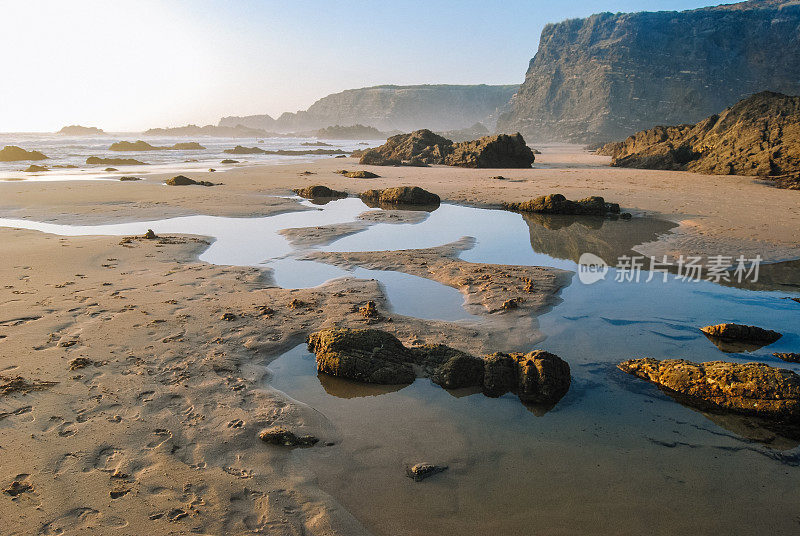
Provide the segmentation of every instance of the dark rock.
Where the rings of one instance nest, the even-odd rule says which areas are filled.
[[[452,150],[452,141],[437,135],[425,128],[408,134],[402,134],[390,137],[385,144],[379,147],[365,150],[360,159],[360,163],[366,165],[382,165],[386,166],[397,165],[425,166],[432,164],[443,164],[446,157]]]
[[[501,307],[502,310],[513,310],[519,308],[519,303],[523,300],[520,298],[515,298],[504,301]]]
[[[415,361],[423,363],[432,381],[437,384],[447,389],[454,389],[481,386],[483,382],[484,368],[484,360],[444,345],[424,345],[410,349],[417,356]]]
[[[597,153],[612,156],[612,166],[623,167],[690,171],[709,174],[767,176],[776,176],[777,185],[791,189],[794,185],[790,175],[800,173],[800,130],[796,127],[800,122],[800,98],[769,92],[762,92],[743,100],[719,114],[705,119],[696,124],[667,127],[660,126],[634,134],[622,142],[606,144]]]
[[[108,167],[107,169],[106,167],[104,171],[109,172],[119,171],[118,170],[118,169],[112,167]]]
[[[294,447],[310,447],[317,443],[319,439],[311,435],[307,435],[299,436],[287,429],[282,427],[273,427],[260,432],[259,437],[263,442],[274,445]]]
[[[448,469],[448,466],[443,466],[431,464],[426,462],[422,462],[413,465],[406,468],[406,473],[408,477],[418,482],[436,474],[440,473]]]
[[[401,187],[389,188],[381,190],[369,190],[361,194],[360,198],[366,202],[370,202],[378,204],[419,205],[440,205],[440,200],[439,196],[418,187],[407,187]]]
[[[497,132],[522,132],[526,139],[540,141],[569,141],[575,143],[596,143],[619,139],[654,125],[676,125],[696,122],[729,106],[749,95],[768,89],[794,95],[800,94],[800,55],[782,52],[796,50],[800,28],[800,9],[793,1],[763,0],[678,12],[603,13],[544,26],[538,51],[531,61],[523,84],[497,122]]]
[[[488,396],[500,396],[508,392],[516,393],[524,403],[545,404],[553,404],[562,398],[568,391],[571,383],[570,368],[568,364],[557,356],[541,349],[525,354],[513,354],[495,353],[485,358],[484,391]]]
[[[800,353],[773,353],[773,357],[774,356],[784,361],[792,363],[800,363]]]
[[[41,166],[33,164],[27,168],[23,171],[28,173],[49,171],[48,170],[48,168],[44,166]]]
[[[445,159],[444,164],[452,166],[474,168],[530,168],[535,160],[533,152],[526,144],[521,134],[517,133],[513,135],[500,134],[493,136],[488,136],[472,141],[457,143],[452,146],[452,151]]]
[[[232,164],[239,163],[239,161],[238,160],[228,159],[224,159],[219,163],[224,164]]]
[[[142,180],[141,178],[133,176],[123,176],[118,179],[121,181],[138,181]]]
[[[79,357],[72,360],[69,365],[69,369],[72,371],[84,368],[94,364],[95,362],[85,357]]]
[[[161,149],[141,140],[137,140],[136,142],[122,141],[113,143],[108,149],[112,151],[129,152],[139,152],[160,150]]]
[[[148,229],[146,233],[143,236],[144,239],[153,240],[151,239],[156,239],[158,238],[154,231],[152,229]]]
[[[165,184],[172,186],[200,185],[203,186],[214,186],[214,183],[207,181],[196,181],[187,177],[182,175],[178,175],[167,180]]]
[[[145,165],[145,163],[140,161],[136,159],[116,158],[102,158],[93,156],[86,159],[86,164],[93,165],[101,164],[108,165],[118,165],[122,166],[127,165]]]
[[[220,319],[224,321],[234,321],[238,318],[237,317],[234,313],[229,312],[226,312],[221,315]]]
[[[413,360],[411,352],[391,334],[379,330],[367,329],[358,330],[342,329],[332,329],[310,334],[308,341],[308,350],[316,354],[317,371],[353,380],[381,384],[404,384],[413,382],[416,376],[411,364]]]
[[[326,186],[320,185],[309,186],[309,187],[295,189],[291,190],[299,196],[307,199],[320,198],[343,198],[348,197],[347,192],[339,191],[334,190]]]
[[[679,400],[696,407],[728,411],[788,422],[800,422],[800,376],[791,371],[772,367],[761,363],[742,364],[719,361],[698,363],[677,359],[659,361],[651,357],[626,361],[617,365],[620,370],[659,385],[670,394],[679,395]]]
[[[37,151],[28,151],[16,146],[5,146],[0,152],[0,161],[8,162],[11,161],[31,161],[48,159],[48,157]]]
[[[353,171],[352,172],[345,170],[341,170],[336,172],[339,173],[346,177],[351,178],[377,178],[380,176],[375,173],[363,170]]]
[[[365,305],[359,308],[359,311],[362,316],[367,319],[375,319],[380,318],[380,314],[377,309],[377,306],[375,302],[370,299]]]
[[[602,215],[619,213],[620,209],[618,204],[614,203],[606,203],[602,197],[597,196],[593,196],[577,201],[567,200],[562,194],[553,194],[539,197],[526,202],[518,203],[503,203],[503,207],[509,210],[544,214],[579,215]]]
[[[235,148],[226,150],[223,152],[230,154],[266,154],[266,151],[260,148],[256,147],[245,147],[238,144]]]

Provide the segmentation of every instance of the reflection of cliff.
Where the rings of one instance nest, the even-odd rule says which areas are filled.
[[[632,248],[638,245],[656,240],[658,236],[667,232],[678,225],[674,223],[653,218],[636,218],[632,220],[609,220],[601,217],[575,216],[551,216],[536,214],[524,214],[523,218],[529,227],[531,245],[534,251],[546,254],[556,258],[571,260],[577,262],[583,253],[592,253],[602,258],[610,265],[616,265],[619,257],[625,255],[638,255]]]
[[[773,290],[791,292],[796,292],[800,291],[800,260],[787,261],[760,265],[758,281],[754,282],[747,280],[740,283],[735,281],[729,282],[722,282],[723,285],[741,288],[745,288],[749,290]]]

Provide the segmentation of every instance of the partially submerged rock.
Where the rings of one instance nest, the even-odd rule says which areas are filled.
[[[504,134],[483,137],[476,140],[456,143],[429,130],[423,129],[407,134],[402,134],[390,137],[384,145],[363,151],[360,160],[360,164],[392,166],[404,165],[413,166],[442,165],[477,168],[530,168],[535,159],[533,152],[526,144],[521,134],[508,135]]]
[[[49,158],[39,151],[28,151],[17,146],[9,145],[11,146],[5,146],[0,152],[0,161],[8,162],[13,161],[35,161]]]
[[[45,166],[41,166],[33,164],[27,168],[23,171],[28,173],[49,171],[47,170],[49,169]]]
[[[773,353],[773,357],[774,356],[784,361],[792,363],[800,363],[800,353]]]
[[[348,178],[377,178],[380,176],[372,172],[363,170],[351,171],[344,170],[340,170],[336,172]]]
[[[110,151],[130,152],[154,151],[160,149],[142,140],[137,140],[136,142],[122,141],[113,143],[109,148]]]
[[[123,176],[119,178],[119,181],[138,181],[142,180],[141,178],[133,176]]]
[[[716,325],[703,327],[701,331],[708,336],[727,341],[733,341],[765,345],[772,344],[782,337],[780,333],[755,326],[751,326],[731,323],[725,323]]]
[[[517,394],[523,403],[554,404],[566,394],[570,385],[570,369],[567,363],[554,354],[539,350],[524,354],[508,354],[498,353],[481,358],[441,344],[420,346],[409,349],[390,333],[380,330],[335,328],[314,333],[309,337],[308,349],[316,354],[317,368],[319,372],[366,383],[389,384],[411,383],[418,375],[427,376],[435,383],[447,389],[453,389],[473,387],[482,389],[487,396],[497,397],[509,392]]]
[[[509,210],[543,214],[580,215],[596,215],[619,214],[621,208],[615,203],[606,203],[603,197],[593,196],[577,201],[568,200],[562,194],[551,194],[520,203],[503,203],[503,207]]]
[[[319,439],[311,435],[305,435],[299,436],[293,432],[283,427],[273,427],[260,432],[259,437],[263,442],[274,445],[294,447],[310,447],[317,443]]]
[[[170,149],[177,150],[205,150],[206,148],[200,144],[196,142],[181,142],[173,145]]]
[[[224,159],[219,163],[224,164],[232,164],[239,163],[239,161],[238,160],[228,159]]]
[[[760,363],[743,364],[720,361],[696,363],[680,359],[657,360],[652,358],[631,359],[617,365],[620,370],[656,384],[670,394],[691,405],[704,409],[722,410],[758,416],[763,418],[800,424],[800,377],[794,372]]]
[[[167,180],[165,184],[173,186],[199,185],[204,186],[214,186],[215,184],[208,181],[197,181],[182,175],[178,175]]]
[[[440,473],[448,469],[448,466],[438,465],[425,462],[421,462],[407,467],[406,472],[407,476],[418,482],[436,474]]]
[[[320,185],[315,185],[291,190],[299,196],[307,199],[320,198],[343,198],[348,197],[348,192],[334,190],[326,186]]]
[[[106,165],[117,165],[121,166],[126,165],[145,165],[145,163],[133,158],[104,158],[93,156],[87,158],[86,164],[93,165],[101,164]]]
[[[228,149],[223,152],[230,154],[264,154],[267,152],[261,148],[255,147],[245,147],[240,145],[236,145],[233,149]]]
[[[372,189],[360,194],[360,198],[367,203],[371,202],[377,205],[414,205],[431,206],[440,204],[440,197],[419,187],[406,187],[387,188],[382,190]]]

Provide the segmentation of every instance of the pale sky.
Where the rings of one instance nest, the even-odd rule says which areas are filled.
[[[221,116],[267,113],[275,117],[283,112],[304,109],[321,97],[344,89],[384,84],[459,83],[521,83],[544,24],[604,11],[679,10],[714,4],[713,0],[578,0],[567,2],[548,0],[305,1],[301,0],[0,0],[0,46],[4,75],[0,84],[0,132],[25,131],[54,131],[69,123],[96,126],[109,131],[129,131],[188,124],[215,124]]]

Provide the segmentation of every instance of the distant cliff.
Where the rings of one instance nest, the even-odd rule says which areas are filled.
[[[498,121],[498,132],[523,132],[529,142],[564,141],[595,143],[611,141],[660,124],[694,123],[723,109],[752,94],[765,90],[800,95],[800,4],[796,1],[760,0],[682,12],[605,13],[546,26],[543,30],[538,51],[531,61],[523,84]]]
[[[519,85],[434,85],[400,86],[386,85],[344,91],[324,97],[316,102],[305,111],[294,113],[284,113],[277,120],[267,115],[236,117],[226,117],[220,120],[219,125],[229,127],[240,125],[253,128],[283,132],[298,132],[314,130],[334,125],[351,125],[360,124],[376,128],[382,131],[401,131],[406,132],[424,128],[436,130],[448,130],[466,128],[480,121],[493,129],[500,108],[504,106],[518,89]]]

